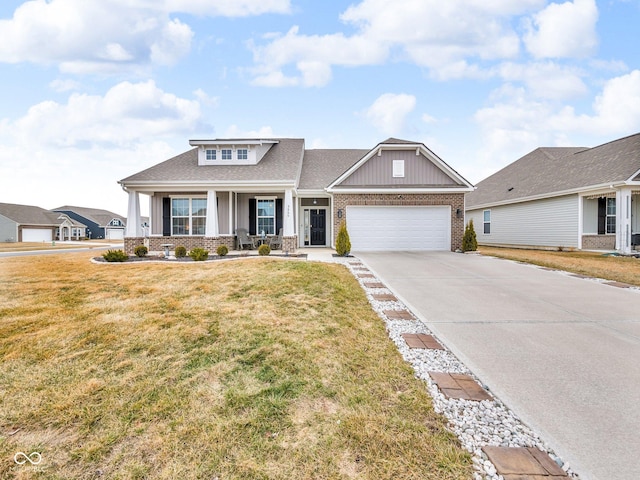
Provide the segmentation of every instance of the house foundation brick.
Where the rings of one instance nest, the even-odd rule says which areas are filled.
[[[214,254],[219,245],[226,245],[230,251],[235,249],[235,236],[210,237],[198,236],[182,236],[180,237],[151,237],[145,238],[141,237],[135,238],[125,238],[124,243],[125,253],[132,255],[136,246],[141,245],[146,245],[150,252],[164,252],[163,244],[173,244],[169,251],[174,251],[176,246],[184,246],[189,251],[195,248],[203,248]]]
[[[341,194],[335,193],[334,197],[333,232],[333,246],[342,221],[346,221],[348,230],[347,206],[365,205],[378,206],[434,206],[451,205],[451,250],[454,251],[461,248],[465,225],[463,213],[458,219],[457,211],[464,212],[464,193],[438,194],[402,194],[400,199],[398,194]],[[338,217],[338,212],[342,212],[342,218]]]
[[[615,250],[615,235],[582,235],[582,250]]]

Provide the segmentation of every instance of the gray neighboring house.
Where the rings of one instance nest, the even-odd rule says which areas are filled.
[[[34,206],[4,203],[0,203],[0,242],[51,242],[55,240],[76,240],[84,238],[86,226],[82,223],[71,218],[66,214],[47,210]]]
[[[87,226],[87,237],[91,239],[97,239],[120,240],[124,239],[124,233],[126,225],[126,218],[107,210],[92,208],[73,206],[63,206],[52,210],[63,213]]]
[[[538,148],[479,183],[476,190],[466,196],[466,219],[473,220],[479,244],[487,245],[602,250],[616,250],[621,253],[630,253],[640,245],[640,133],[591,148]]]
[[[212,250],[223,244],[232,249],[236,247],[236,230],[242,228],[253,234],[276,235],[283,229],[282,250],[292,252],[301,247],[333,247],[340,224],[346,220],[353,251],[374,250],[454,250],[460,247],[464,228],[464,195],[474,187],[422,143],[390,138],[371,149],[305,149],[304,140],[295,138],[190,140],[191,150],[123,179],[119,182],[129,195],[128,223],[125,235],[125,249],[130,253],[137,244],[147,243],[151,251],[162,251],[162,244],[181,245],[189,249],[198,246]],[[140,194],[149,197],[149,235],[146,239],[140,228]]]

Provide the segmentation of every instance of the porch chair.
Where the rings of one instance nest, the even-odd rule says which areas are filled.
[[[282,249],[282,245],[283,229],[281,228],[280,227],[278,235],[272,237],[269,243],[271,249],[274,250],[278,249]]]
[[[237,245],[238,250],[243,250],[244,246],[248,245],[250,249],[254,249],[255,245],[254,241],[249,237],[247,229],[241,228],[236,229]]]

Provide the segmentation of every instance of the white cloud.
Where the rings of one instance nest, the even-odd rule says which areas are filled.
[[[230,125],[226,130],[223,136],[225,138],[261,138],[265,139],[272,138],[276,138],[280,136],[286,136],[284,135],[275,135],[271,126],[263,126],[256,130],[244,130],[240,128],[236,125]]]
[[[290,0],[116,0],[108,1],[64,0],[30,0],[17,7],[11,19],[0,20],[0,62],[14,63],[27,62],[49,65],[58,65],[62,71],[73,73],[115,73],[125,69],[139,69],[141,65],[172,65],[190,51],[193,34],[191,27],[170,15],[177,13],[216,16],[244,16],[268,13],[290,13]]]
[[[586,94],[588,90],[581,77],[583,73],[577,69],[560,65],[552,62],[537,62],[528,64],[503,63],[497,69],[501,78],[509,82],[522,82],[536,98],[563,100],[582,96]]]
[[[416,104],[416,98],[412,95],[386,93],[377,98],[371,106],[364,112],[364,116],[379,130],[386,135],[394,135],[401,132],[407,115],[412,112]]]
[[[590,55],[596,48],[598,41],[595,27],[598,19],[598,11],[595,0],[575,0],[571,2],[567,2],[560,4],[554,2],[532,17],[527,26],[528,31],[525,35],[524,41],[528,51],[537,58],[553,58],[584,57]]]
[[[522,155],[540,146],[585,146],[594,145],[636,132],[640,130],[640,70],[635,70],[627,74],[608,80],[592,103],[592,114],[578,114],[572,106],[558,106],[554,103],[542,100],[535,100],[522,88],[516,88],[506,85],[494,94],[495,105],[476,111],[475,121],[481,128],[484,143],[475,168],[482,172],[481,178],[514,161]]]
[[[81,85],[80,83],[74,80],[68,79],[56,79],[49,83],[49,87],[53,90],[57,92],[64,92],[68,91],[77,90]]]
[[[23,145],[38,145],[60,147],[75,147],[88,148],[93,144],[116,146],[134,144],[145,138],[173,135],[177,132],[188,133],[200,127],[202,120],[199,101],[187,100],[165,92],[158,88],[153,81],[137,83],[123,82],[112,87],[104,96],[81,94],[72,94],[65,104],[49,101],[42,102],[31,107],[23,117],[12,123],[5,121],[0,129],[0,133],[11,133],[10,137],[16,138]]]
[[[520,39],[511,25],[512,17],[527,14],[545,4],[543,0],[525,0],[518,2],[503,0],[480,2],[472,0],[449,0],[445,2],[433,0],[399,0],[393,3],[386,0],[364,0],[350,7],[339,17],[344,22],[356,28],[356,33],[350,36],[340,33],[321,35],[300,35],[298,27],[293,27],[285,35],[264,37],[269,42],[261,46],[252,45],[256,66],[254,83],[267,86],[318,86],[326,84],[331,78],[331,66],[355,66],[380,64],[389,60],[392,54],[428,68],[433,76],[441,79],[483,76],[476,65],[469,64],[470,60],[496,60],[513,58],[519,54]],[[294,65],[298,70],[298,75],[284,74],[283,69],[289,65]],[[305,68],[313,64],[313,69]]]

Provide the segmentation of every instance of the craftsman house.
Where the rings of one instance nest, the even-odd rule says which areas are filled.
[[[468,195],[466,201],[467,220],[473,219],[479,245],[514,246],[572,249],[616,250],[621,253],[631,253],[640,243],[640,133],[591,148],[538,148],[479,183],[476,190]]]
[[[460,247],[464,228],[464,210],[465,194],[473,189],[472,185],[423,144],[391,138],[370,149],[305,149],[304,139],[275,138],[271,139],[232,139],[190,140],[191,150],[128,177],[119,182],[129,195],[128,220],[125,236],[125,248],[130,253],[137,244],[148,243],[151,251],[160,251],[163,245],[182,245],[188,248],[199,246],[212,250],[223,244],[232,249],[237,247],[237,232],[246,231],[251,236],[276,236],[282,231],[281,249],[290,253],[301,247],[334,246],[339,225],[346,220],[353,251],[378,250],[454,250]],[[149,234],[146,238],[140,228],[140,195],[149,197]]]

